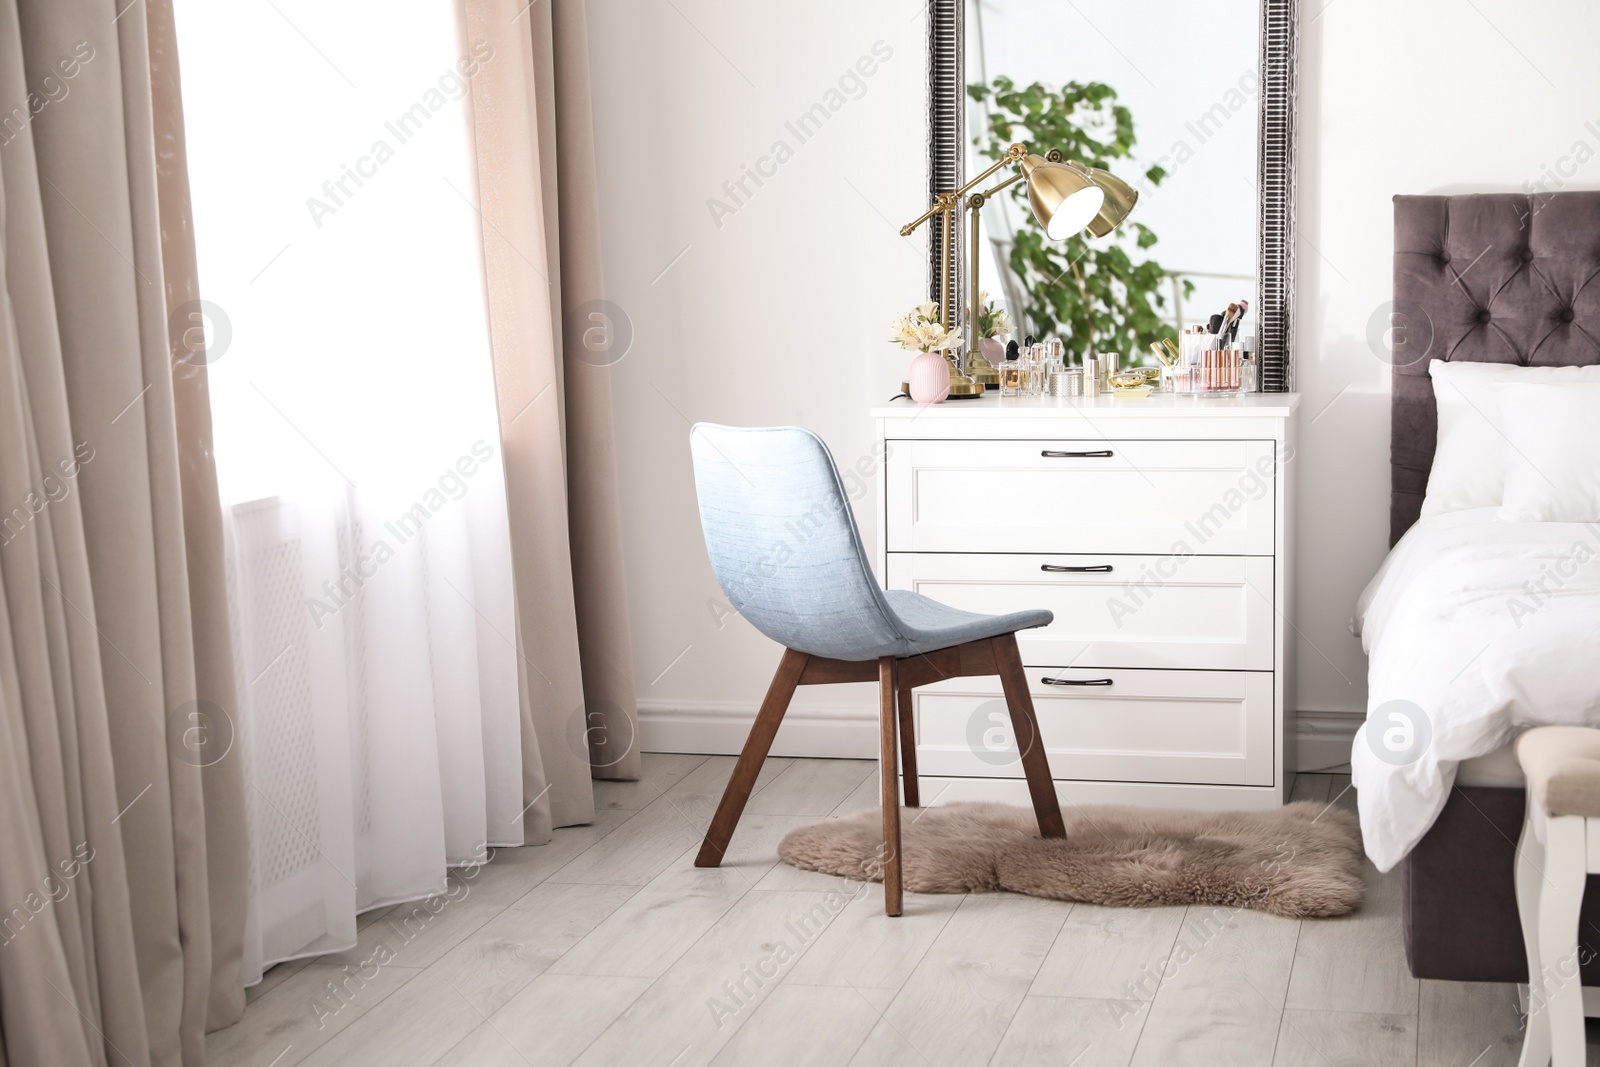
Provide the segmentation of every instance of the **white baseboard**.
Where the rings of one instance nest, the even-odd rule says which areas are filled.
[[[1365,719],[1364,714],[1345,712],[1319,712],[1301,711],[1292,718],[1295,725],[1293,757],[1297,771],[1308,772],[1331,768],[1347,770],[1351,757],[1351,747],[1357,730]]]
[[[690,705],[678,700],[639,700],[641,749],[648,752],[737,754],[742,748],[759,706],[751,701],[701,701]],[[875,759],[879,753],[875,705],[859,706],[791,707],[774,741],[773,756]],[[1293,756],[1297,771],[1312,771],[1348,765],[1354,734],[1365,717],[1357,713],[1303,712],[1293,717],[1295,728]]]
[[[741,751],[760,705],[755,702],[699,701],[689,707],[678,701],[640,699],[639,704],[641,751],[649,752],[726,754],[735,755]],[[875,705],[856,708],[791,706],[777,734],[770,754],[780,756],[877,759],[878,737]]]

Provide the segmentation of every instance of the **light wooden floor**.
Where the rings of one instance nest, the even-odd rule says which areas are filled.
[[[687,1067],[691,1065],[1160,1065],[1432,1065],[1486,1067],[1515,1064],[1521,1043],[1514,987],[1417,981],[1407,972],[1401,940],[1398,879],[1367,868],[1367,906],[1348,919],[1296,921],[1214,908],[1113,909],[1008,895],[908,896],[903,918],[884,917],[881,890],[779,866],[775,843],[793,827],[876,805],[874,762],[770,759],[721,870],[696,870],[691,860],[734,760],[727,757],[646,755],[641,782],[595,784],[600,814],[593,826],[560,830],[548,846],[507,850],[431,907],[404,905],[364,916],[359,946],[346,953],[276,966],[254,991],[242,1022],[208,1037],[208,1060],[217,1067],[309,1064]],[[1302,775],[1295,797],[1354,807],[1347,776]]]

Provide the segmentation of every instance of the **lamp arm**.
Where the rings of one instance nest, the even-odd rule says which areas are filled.
[[[978,349],[977,318],[980,299],[980,220],[982,207],[997,194],[1023,178],[1020,170],[984,192],[970,194],[965,202],[970,222],[969,255],[969,277],[970,291],[966,329],[966,348],[969,360]]]
[[[985,200],[991,199],[1000,191],[1021,180],[1023,176],[1020,171],[980,194],[973,194],[981,197]],[[972,202],[969,197],[969,204]]]
[[[1010,146],[999,160],[958,189],[939,196],[931,206],[919,217],[901,228],[900,232],[902,236],[909,236],[924,223],[934,216],[950,210],[951,203],[958,200],[975,186],[982,182],[1007,165],[1013,165],[1022,160],[1027,153],[1027,146],[1023,143],[1015,143]]]

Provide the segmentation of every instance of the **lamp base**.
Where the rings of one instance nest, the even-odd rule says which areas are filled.
[[[999,375],[997,370],[984,354],[978,351],[967,352],[967,376],[987,389],[999,389]]]
[[[985,386],[966,376],[952,374],[950,382],[950,390],[946,400],[958,400],[973,399],[983,396],[987,391]],[[902,381],[900,385],[902,393],[910,394],[909,381]]]

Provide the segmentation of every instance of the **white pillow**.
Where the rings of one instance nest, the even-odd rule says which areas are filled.
[[[1500,399],[1501,426],[1507,435],[1505,453],[1506,471],[1504,499],[1497,517],[1510,522],[1600,522],[1600,381],[1560,383],[1516,383],[1501,385]]]
[[[1505,434],[1501,426],[1500,393],[1508,383],[1600,382],[1600,366],[1522,367],[1515,364],[1432,361],[1429,368],[1438,412],[1437,446],[1420,515],[1424,519],[1448,512],[1501,505],[1504,492],[1506,464]]]

